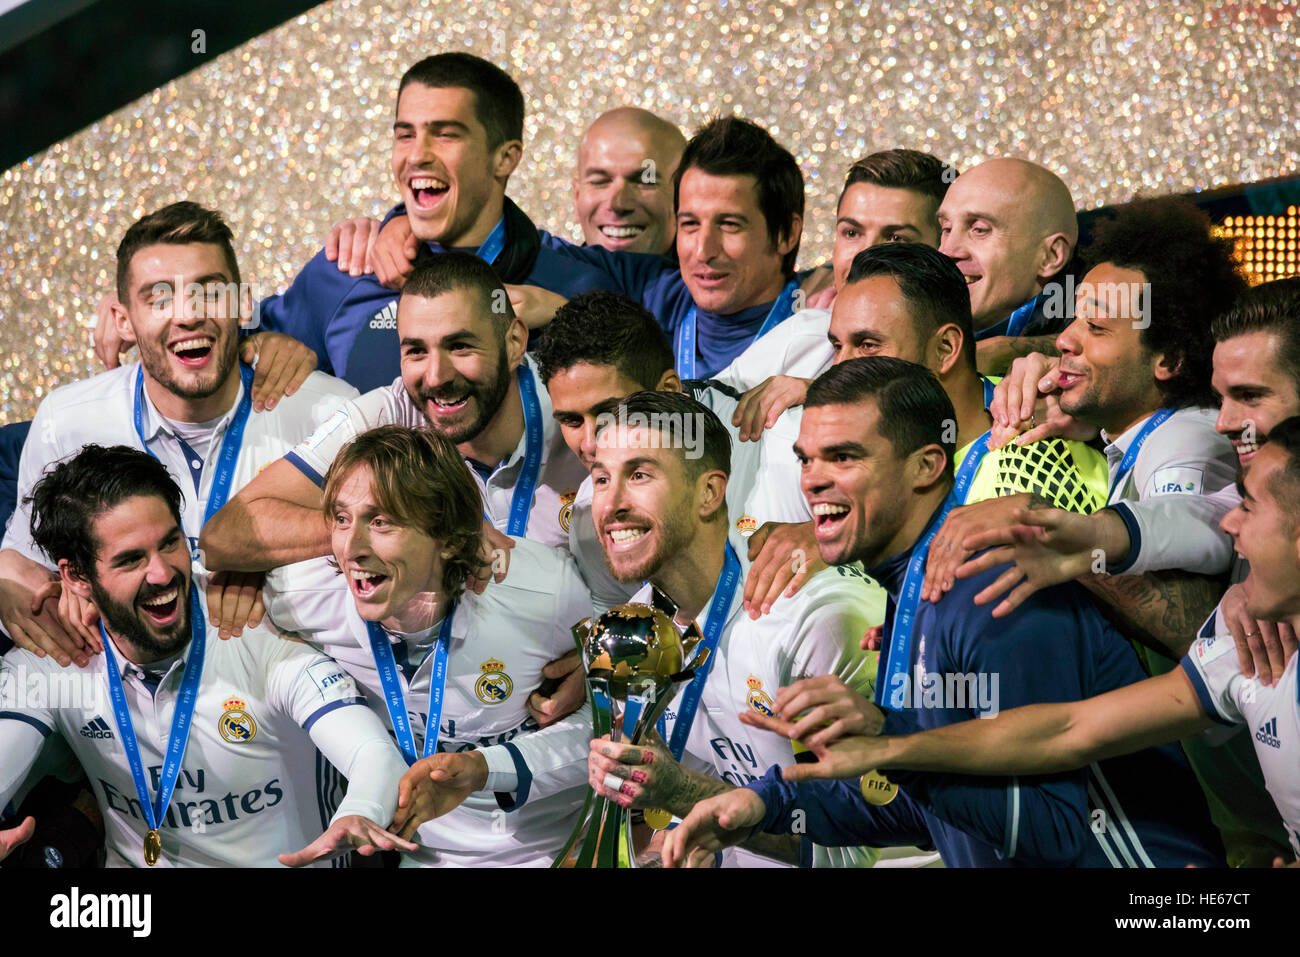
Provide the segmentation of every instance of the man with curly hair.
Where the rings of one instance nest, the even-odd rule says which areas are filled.
[[[1163,675],[1176,665],[1222,598],[1233,553],[1232,539],[1218,525],[1230,507],[1238,459],[1230,436],[1216,432],[1216,394],[1211,384],[1215,321],[1230,311],[1246,289],[1229,240],[1212,237],[1208,218],[1185,199],[1136,200],[1103,226],[1085,255],[1091,267],[1077,291],[1075,321],[1058,339],[1060,360],[1035,355],[1017,361],[993,407],[1011,428],[1032,427],[1015,441],[1099,428],[1110,467],[1109,506],[1086,519],[992,508],[957,516],[937,536],[924,594],[942,593],[954,573],[966,577],[1012,557],[1015,540],[1038,537],[1068,551],[1065,575],[1088,588],[1127,635],[1144,646],[1149,672]],[[1232,863],[1267,863],[1285,847],[1285,837],[1247,737],[1211,749],[1197,739],[1184,745],[1203,787]],[[980,596],[986,604],[1016,586],[993,612],[1004,616],[1036,589],[1061,578],[1059,567],[1045,577],[1046,564],[1022,562]],[[956,571],[973,548],[1003,545]],[[1021,403],[1036,396],[1044,400],[1029,414]],[[1023,518],[1041,530],[1014,529]]]

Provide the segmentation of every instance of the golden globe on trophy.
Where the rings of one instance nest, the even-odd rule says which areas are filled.
[[[586,667],[586,679],[592,707],[594,738],[609,734],[612,740],[640,744],[672,699],[677,685],[690,679],[709,656],[698,628],[694,623],[681,635],[672,621],[677,609],[665,595],[654,589],[652,605],[632,603],[617,606],[594,619],[585,619],[572,629]],[[590,787],[575,830],[552,866],[610,868],[635,866],[630,813],[615,802],[599,796]]]

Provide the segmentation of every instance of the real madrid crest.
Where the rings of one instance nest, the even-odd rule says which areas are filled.
[[[252,740],[258,731],[256,721],[248,711],[245,702],[237,697],[232,697],[223,703],[224,712],[219,719],[218,728],[223,739],[234,744],[242,744]]]
[[[565,532],[569,532],[573,505],[577,495],[577,490],[568,490],[560,496],[560,502],[559,521],[562,528]]]
[[[757,530],[758,524],[755,518],[751,515],[745,514],[740,517],[736,522],[736,528],[739,533],[746,538],[750,536],[753,532]]]
[[[513,688],[512,679],[504,672],[505,664],[493,657],[480,665],[482,673],[475,683],[474,690],[477,697],[486,704],[501,704],[511,695]]]
[[[757,677],[751,674],[747,680],[748,687],[747,702],[749,708],[756,713],[770,717],[774,716],[773,701],[762,688],[762,681]]]

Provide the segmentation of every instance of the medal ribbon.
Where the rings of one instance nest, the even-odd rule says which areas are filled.
[[[1149,418],[1133,441],[1124,455],[1108,490],[1107,504],[1118,490],[1134,466],[1140,449],[1150,435],[1174,413],[1174,409],[1166,407],[1160,409]]]
[[[227,426],[217,460],[216,471],[204,512],[204,525],[226,503],[232,487],[234,471],[242,443],[242,436],[252,409],[251,390],[254,372],[252,368],[240,362],[239,368],[243,389],[235,414]],[[157,459],[146,443],[143,426],[144,385],[142,365],[137,373],[133,413],[134,425],[143,450]]]
[[[391,642],[388,635],[377,622],[366,622],[372,654],[376,663],[384,699],[398,745],[409,766],[418,759],[405,699]],[[443,708],[449,644],[455,608],[454,603],[449,609],[442,623],[434,649],[434,661],[430,682],[429,701],[424,744],[420,757],[428,757],[436,753],[440,730],[440,719]]]
[[[137,795],[149,830],[158,832],[163,821],[184,758],[205,656],[206,624],[197,589],[191,584],[189,597],[191,638],[189,655],[176,701],[156,798],[151,801],[134,728],[112,644],[101,620],[100,628],[106,662],[110,694],[117,726],[127,758]]]
[[[524,459],[513,493],[507,529],[507,534],[517,537],[525,537],[535,491],[539,479],[544,441],[541,411],[534,375],[530,367],[525,363],[518,368],[517,377],[522,400],[525,423],[525,452]]]
[[[693,305],[677,329],[675,345],[678,375],[685,379],[696,379],[697,310]],[[786,285],[772,306],[755,338],[760,338],[791,315],[794,297],[799,285],[792,279]]]
[[[879,675],[885,676],[882,682],[878,676],[874,698],[876,704],[893,709],[902,707],[903,688],[909,666],[912,634],[929,547],[949,512],[956,506],[964,503],[974,477],[988,449],[989,433],[985,432],[969,449],[956,476],[956,481],[942,508],[914,548],[900,593],[887,646],[883,652]],[[887,688],[894,689],[888,702],[883,699]],[[895,675],[903,675],[904,682],[897,681]]]
[[[476,250],[475,255],[489,264],[493,264],[505,247],[506,236],[505,219],[503,215],[482,245]]]
[[[728,541],[724,561],[707,614],[707,623],[704,630],[702,643],[708,650],[708,658],[697,671],[683,695],[668,747],[675,760],[680,761],[710,672],[717,657],[716,652],[722,632],[730,613],[741,574],[741,565],[732,545]],[[658,723],[660,737],[666,737],[666,720],[661,716]]]
[[[986,410],[990,407],[995,395],[996,384],[989,378],[981,374],[980,377],[983,388],[983,394],[984,406]]]

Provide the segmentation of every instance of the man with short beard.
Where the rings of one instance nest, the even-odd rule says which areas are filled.
[[[20,462],[19,495],[24,499],[47,468],[92,441],[122,444],[141,449],[162,460],[184,492],[183,527],[198,570],[206,575],[197,545],[204,524],[234,492],[317,428],[357,393],[349,385],[313,372],[296,392],[265,411],[253,411],[250,392],[253,370],[237,361],[239,327],[252,305],[241,284],[230,230],[219,214],[190,202],[178,202],[147,215],[128,228],[117,250],[117,302],[112,309],[121,338],[138,345],[141,360],[56,389],[39,406]],[[30,538],[30,513],[21,503],[10,523],[0,554],[0,620],[19,646],[82,666],[102,648],[89,605],[58,585],[51,566]],[[226,636],[261,618],[256,578],[221,575],[211,585],[209,611]],[[59,611],[41,610],[47,598],[59,597]]]
[[[350,852],[415,848],[382,829],[394,813],[404,762],[340,665],[303,644],[286,641],[263,628],[252,628],[237,642],[219,642],[217,630],[205,621],[181,519],[181,491],[159,460],[133,448],[89,445],[42,477],[27,500],[33,540],[58,568],[63,586],[98,608],[104,652],[83,672],[74,672],[78,694],[33,702],[22,689],[57,681],[59,668],[25,650],[11,651],[0,667],[0,807],[6,803],[29,773],[48,735],[57,731],[86,769],[105,822],[109,866],[304,866]],[[346,797],[321,835],[313,840],[327,811],[316,783],[316,747],[351,781]]]
[[[813,677],[780,692],[769,711],[788,722],[806,713],[806,727],[830,723],[826,736],[881,728],[890,735],[930,729],[1033,702],[1075,701],[1134,683],[1143,676],[1133,651],[1075,584],[1036,597],[1013,617],[997,622],[970,600],[999,571],[991,570],[932,604],[921,599],[918,580],[934,533],[979,465],[968,456],[955,472],[943,427],[955,412],[932,373],[900,359],[856,358],[835,366],[810,386],[799,442],[804,491],[815,514],[821,558],[832,564],[861,561],[891,595],[874,705],[832,676]],[[934,842],[949,867],[1136,866],[1221,865],[1222,853],[1189,769],[1177,748],[1165,745],[1128,758],[1102,760],[1076,773],[978,781],[947,774],[888,774],[893,793],[865,780],[792,786],[775,766],[745,788],[696,809],[668,848],[676,858],[700,822],[712,837],[729,840],[706,825],[721,805],[742,810],[746,829],[790,834],[792,825],[829,844]]]
[[[726,420],[737,405],[733,395],[709,382],[680,380],[673,368],[672,347],[649,311],[619,294],[595,291],[576,298],[560,308],[540,338],[534,355],[553,407],[553,415],[571,452],[589,469],[597,450],[596,435],[602,416],[630,394],[646,390],[686,392]],[[766,544],[777,523],[806,524],[811,518],[798,486],[798,464],[790,450],[798,431],[797,413],[776,429],[764,431],[763,441],[732,447],[732,467],[727,489],[728,507],[735,532],[749,542],[751,560],[771,562],[787,574],[777,574],[771,587],[779,593],[796,577],[800,582],[821,566],[815,562],[796,563],[793,549],[779,544],[768,557]],[[637,588],[610,580],[591,516],[592,487],[588,476],[580,487],[569,517],[569,547],[600,611],[627,600]],[[770,592],[752,592],[754,615]],[[812,542],[803,542],[803,556],[812,552]]]
[[[568,544],[567,508],[586,474],[582,465],[570,455],[552,418],[549,397],[536,378],[533,361],[525,356],[527,331],[514,314],[499,278],[487,263],[467,253],[447,252],[419,264],[404,287],[397,310],[402,376],[390,385],[373,390],[350,403],[281,460],[272,464],[214,518],[201,543],[214,566],[244,570],[267,570],[329,554],[329,535],[320,513],[323,478],[340,449],[367,429],[392,424],[437,431],[456,445],[483,496],[486,520],[501,533],[559,547]]]
[[[993,529],[977,538],[978,544],[1001,546],[983,557],[982,562],[1014,560],[1017,572],[983,598],[992,602],[1022,575],[1026,576],[999,608],[1010,609],[1038,588],[1089,575],[1098,552],[1126,572],[1110,585],[1114,595],[1143,587],[1144,576],[1173,574],[1201,549],[1195,541],[1208,533],[1205,522],[1238,506],[1241,496],[1235,483],[1205,496],[1161,495],[1121,503],[1085,518],[1038,507],[1017,517],[1023,526]],[[1214,340],[1212,386],[1222,402],[1214,428],[1235,446],[1241,469],[1247,468],[1277,423],[1300,412],[1300,280],[1292,277],[1243,291],[1231,309],[1215,318],[1211,330]],[[1194,761],[1213,760],[1215,764],[1201,775],[1233,863],[1266,864],[1285,849],[1285,834],[1246,736],[1209,750],[1194,744]],[[1243,674],[1270,686],[1296,650],[1296,637],[1288,623],[1261,620],[1249,613],[1249,565],[1236,556],[1230,570],[1232,585],[1197,631],[1195,620],[1185,620],[1185,641],[1230,633],[1234,640]],[[1001,406],[1018,418],[1021,399],[1031,399],[1050,362],[1027,362]],[[960,576],[980,569],[981,563],[972,561],[956,571]]]
[[[1234,660],[1233,643],[1220,631],[1202,633],[1174,671],[1083,701],[1039,704],[1005,711],[990,720],[965,721],[915,734],[892,737],[827,731],[812,717],[788,721],[764,716],[753,719],[772,730],[806,744],[819,760],[782,770],[787,781],[815,778],[852,778],[879,768],[971,775],[1030,775],[1059,773],[1161,741],[1175,741],[1203,732],[1217,737],[1245,730],[1253,745],[1291,846],[1272,860],[1274,868],[1300,853],[1300,713],[1296,708],[1298,671],[1294,654],[1272,687],[1241,674]],[[1270,437],[1239,484],[1243,498],[1222,521],[1243,558],[1253,560],[1247,609],[1252,616],[1300,627],[1300,541],[1296,541],[1300,511],[1300,417],[1273,423]],[[695,819],[708,830],[722,807],[702,808]],[[786,689],[782,697],[793,702],[803,690],[815,692],[810,685]],[[744,826],[743,815],[732,807],[728,827]],[[846,704],[849,696],[841,691],[838,704]]]
[[[639,747],[598,739],[591,742],[590,782],[598,793],[633,809],[655,808],[683,817],[697,801],[753,780],[771,760],[793,760],[788,744],[770,735],[753,735],[733,718],[738,710],[770,708],[772,691],[796,675],[836,674],[856,688],[868,689],[871,678],[856,644],[868,625],[879,620],[882,610],[858,573],[826,570],[812,577],[794,597],[777,599],[770,612],[754,621],[742,613],[740,599],[749,565],[730,538],[725,495],[730,469],[730,440],[721,422],[704,405],[681,393],[639,392],[625,398],[603,423],[592,468],[593,512],[606,560],[615,578],[625,583],[648,581],[632,600],[649,604],[652,586],[662,591],[678,609],[675,625],[683,629],[696,619],[712,655],[665,715],[656,738]],[[788,865],[866,866],[875,856],[867,850],[831,851],[790,838],[756,840],[734,863],[771,866],[770,858]]]

